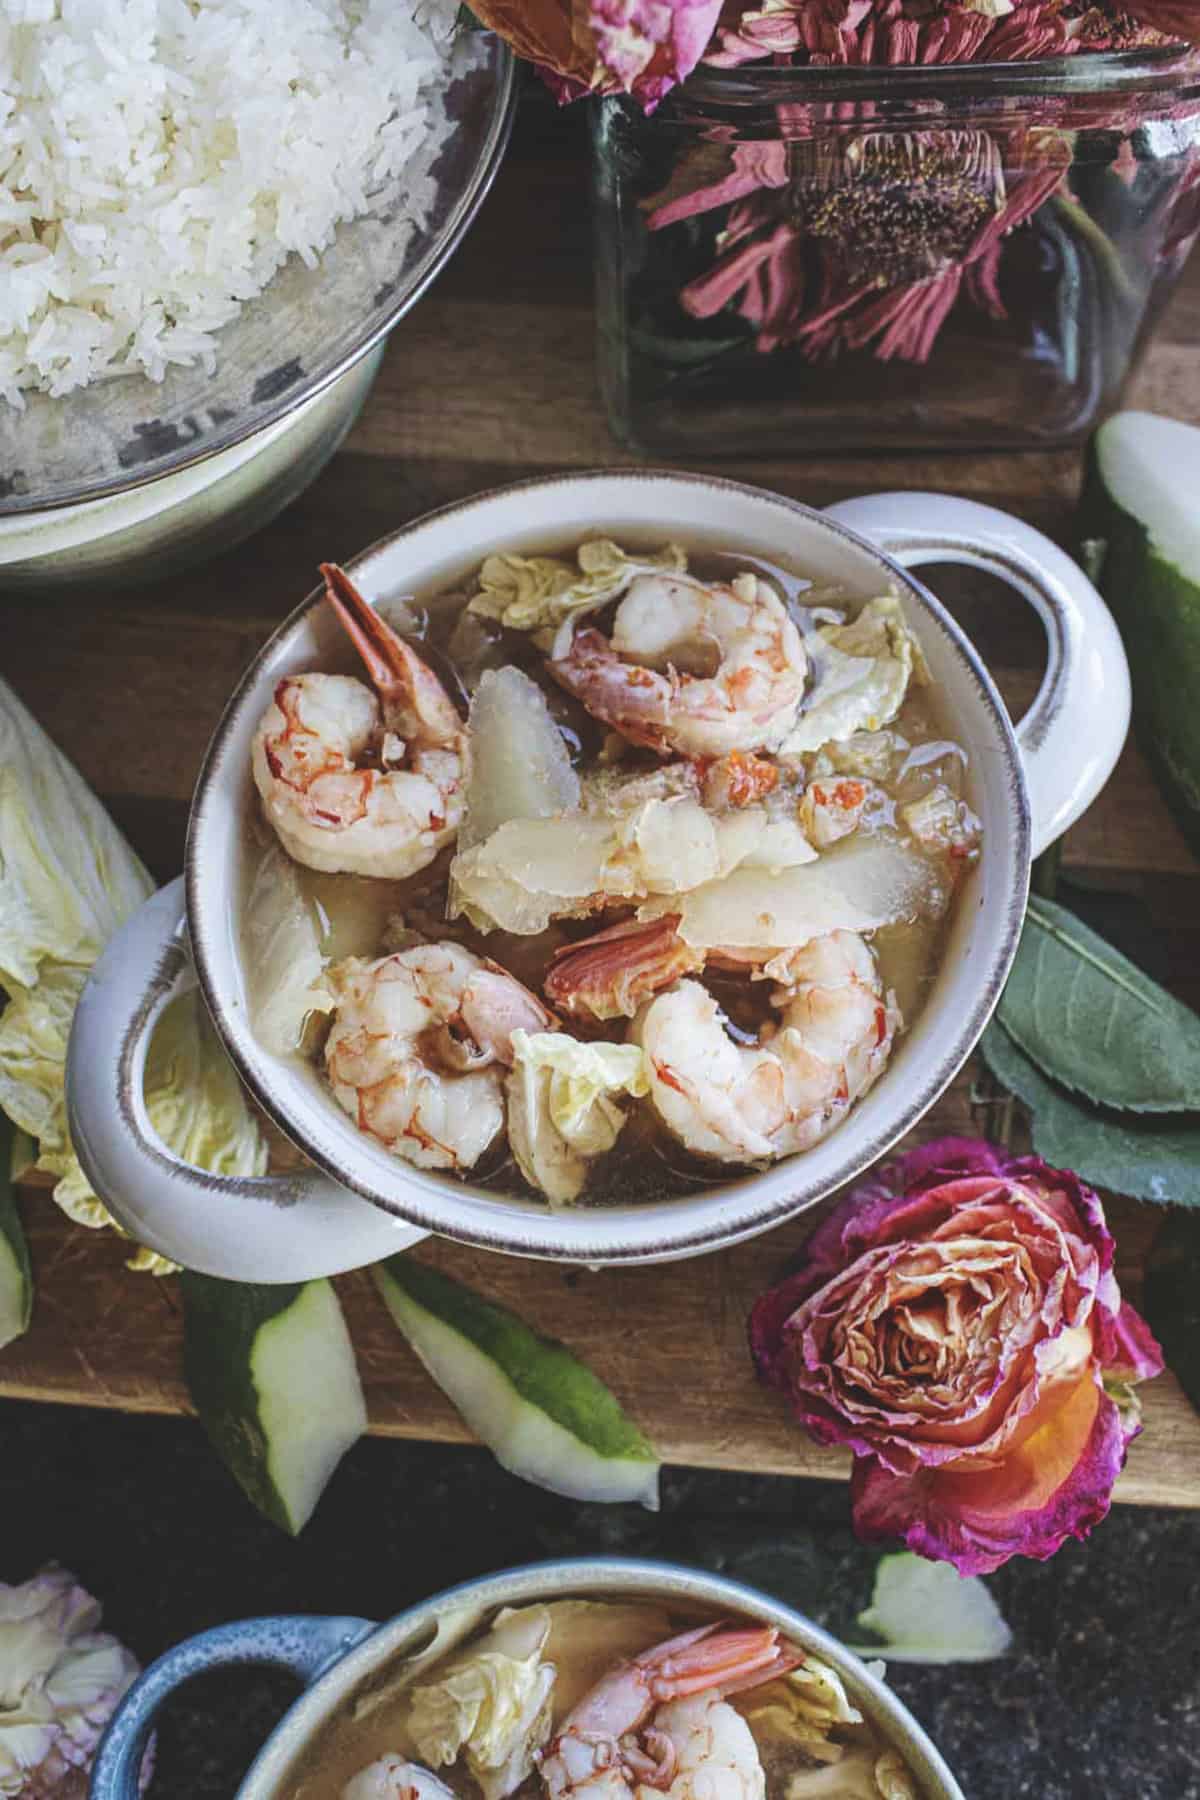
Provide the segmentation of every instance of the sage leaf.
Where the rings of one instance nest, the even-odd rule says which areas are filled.
[[[1200,1207],[1200,1118],[1186,1115],[1152,1119],[1091,1108],[1049,1080],[994,1021],[981,1039],[980,1050],[992,1074],[1031,1111],[1033,1149],[1053,1166],[1071,1169],[1089,1184],[1148,1202]]]
[[[1009,1036],[1048,1077],[1100,1105],[1131,1112],[1183,1112],[1200,1109],[1200,1017],[1175,999],[1067,909],[1042,897],[1031,896],[1020,948],[996,1015]]]
[[[1176,1213],[1168,1218],[1147,1262],[1142,1309],[1165,1354],[1168,1363],[1196,1409],[1200,1412],[1200,1214]]]

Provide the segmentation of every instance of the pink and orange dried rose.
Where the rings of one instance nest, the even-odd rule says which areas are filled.
[[[1015,1158],[977,1140],[944,1139],[901,1157],[856,1188],[809,1241],[802,1267],[758,1301],[750,1322],[751,1347],[761,1379],[786,1394],[797,1419],[821,1443],[848,1445],[855,1456],[851,1503],[857,1532],[869,1540],[900,1539],[914,1552],[951,1563],[964,1575],[988,1573],[1018,1554],[1044,1560],[1069,1537],[1083,1537],[1105,1515],[1130,1442],[1140,1428],[1134,1385],[1161,1372],[1162,1353],[1141,1318],[1122,1298],[1113,1271],[1113,1243],[1098,1196],[1071,1173],[1052,1169],[1036,1157]]]

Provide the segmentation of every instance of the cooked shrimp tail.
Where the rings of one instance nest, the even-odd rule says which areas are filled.
[[[370,606],[340,567],[323,564],[327,598],[362,657],[372,681],[371,687],[354,677],[314,671],[283,678],[259,723],[252,746],[252,769],[266,817],[290,857],[313,869],[402,880],[426,867],[456,836],[463,814],[468,752],[467,729],[437,676]]]
[[[679,914],[666,914],[648,921],[631,921],[605,929],[579,942],[563,946],[555,952],[543,988],[549,1001],[569,1016],[607,1021],[619,1017],[632,1018],[646,999],[703,966],[704,954],[693,949],[678,936]]]
[[[365,598],[339,564],[322,563],[319,570],[326,583],[326,597],[359,654],[384,707],[390,729],[399,729],[403,736],[440,744],[461,730],[461,718],[437,676]]]
[[[721,1681],[720,1692],[723,1698],[754,1689],[770,1681],[789,1674],[803,1662],[803,1654],[794,1646],[786,1644],[777,1649],[772,1660],[735,1679]]]
[[[716,1689],[724,1693],[751,1688],[798,1665],[803,1659],[801,1653],[780,1647],[778,1630],[773,1627],[730,1627],[713,1623],[684,1633],[649,1650],[634,1660],[637,1666],[646,1671],[648,1684],[655,1699],[662,1702]]]

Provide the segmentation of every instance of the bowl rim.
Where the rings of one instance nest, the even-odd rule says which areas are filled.
[[[497,96],[478,158],[443,227],[418,264],[415,276],[334,361],[304,383],[277,396],[250,423],[234,418],[205,437],[202,445],[185,444],[163,456],[148,473],[124,472],[106,479],[80,481],[47,499],[33,493],[0,498],[0,519],[48,520],[62,509],[129,495],[191,469],[276,427],[289,415],[324,392],[384,339],[425,293],[457,248],[490,190],[511,137],[517,100],[517,64],[507,44],[493,33],[471,34],[489,39],[496,57]]]
[[[663,1558],[596,1555],[528,1562],[461,1581],[411,1605],[381,1624],[336,1660],[284,1715],[243,1779],[237,1796],[270,1795],[356,1684],[404,1646],[406,1638],[453,1606],[474,1603],[484,1610],[591,1594],[604,1600],[641,1596],[685,1603],[692,1601],[765,1619],[799,1639],[803,1647],[829,1663],[846,1684],[851,1700],[862,1705],[887,1745],[901,1753],[920,1783],[926,1800],[965,1800],[962,1788],[937,1747],[907,1705],[859,1656],[796,1608],[751,1583]]]
[[[330,1178],[393,1216],[436,1235],[490,1250],[539,1259],[598,1266],[675,1259],[735,1245],[811,1208],[879,1162],[940,1097],[970,1055],[996,1005],[1018,948],[1031,866],[1029,797],[1014,730],[987,668],[956,621],[915,576],[861,535],[810,506],[756,486],[716,476],[666,469],[603,469],[534,477],[477,493],[421,515],[379,539],[344,566],[353,574],[412,533],[501,497],[611,482],[687,485],[770,503],[845,539],[876,562],[887,581],[897,583],[940,625],[978,699],[1004,763],[1009,836],[992,850],[1004,887],[994,949],[946,1051],[931,1065],[912,1063],[906,1086],[896,1085],[896,1106],[861,1143],[838,1158],[833,1175],[803,1179],[804,1156],[782,1159],[764,1172],[720,1174],[709,1187],[617,1214],[610,1209],[521,1206],[517,1227],[502,1196],[405,1163],[401,1203],[303,1128],[254,1067],[253,1037],[245,1011],[223,993],[219,944],[210,938],[203,849],[210,818],[226,804],[218,782],[225,744],[276,649],[323,600],[323,587],[314,588],[271,634],[240,679],[214,732],[197,778],[187,833],[185,874],[188,929],[198,981],[217,1030],[242,1080],[283,1135]],[[688,1198],[719,1203],[719,1218],[699,1220]]]

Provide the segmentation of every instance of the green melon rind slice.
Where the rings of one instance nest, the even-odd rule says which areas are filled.
[[[366,1410],[353,1349],[336,1293],[328,1280],[280,1286],[231,1283],[185,1271],[181,1277],[185,1312],[184,1366],[191,1397],[208,1436],[249,1499],[266,1517],[294,1536],[302,1530],[340,1459],[366,1430]]]
[[[426,1369],[455,1405],[470,1428],[509,1471],[551,1491],[575,1499],[608,1502],[634,1501],[656,1511],[660,1462],[650,1442],[623,1411],[612,1392],[562,1344],[533,1332],[519,1317],[428,1266],[401,1254],[375,1267],[373,1275],[388,1310]]]
[[[1092,439],[1081,515],[1084,561],[1118,622],[1131,667],[1141,741],[1173,799],[1192,815],[1192,831],[1200,831],[1200,711],[1193,692],[1200,667],[1200,428],[1145,412],[1129,411],[1115,414]]]
[[[31,1141],[0,1113],[0,1349],[21,1336],[29,1327],[33,1306],[33,1276],[28,1250],[16,1203],[15,1180],[35,1159]]]

